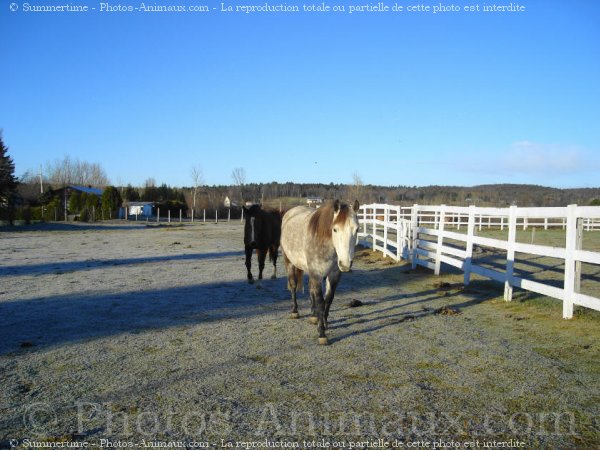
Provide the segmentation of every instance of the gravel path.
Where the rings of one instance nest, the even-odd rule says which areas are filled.
[[[114,223],[102,225],[46,225],[0,232],[0,448],[28,444],[24,439],[72,442],[90,441],[93,445],[153,441],[154,446],[178,443],[188,447],[241,445],[265,448],[297,443],[300,448],[341,448],[377,448],[377,444],[406,448],[411,441],[465,448],[465,443],[524,443],[520,448],[594,448],[600,440],[600,317],[594,313],[579,314],[571,321],[560,320],[560,304],[521,292],[510,305],[501,300],[501,286],[477,279],[465,289],[458,275],[437,276],[380,258],[368,250],[359,250],[354,272],[344,275],[332,308],[328,347],[317,346],[316,328],[304,319],[289,320],[290,303],[281,259],[278,279],[270,280],[270,266],[261,287],[246,283],[242,244],[243,230],[240,224],[201,224],[177,226]],[[307,292],[301,296],[301,314],[307,315]],[[364,303],[359,307],[348,306],[354,299]]]

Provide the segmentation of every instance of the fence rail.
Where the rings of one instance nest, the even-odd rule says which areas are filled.
[[[514,287],[520,288],[556,298],[563,302],[563,318],[572,318],[574,304],[600,311],[600,298],[580,292],[582,273],[582,263],[600,265],[600,252],[582,249],[583,231],[600,230],[600,207],[583,207],[575,205],[555,208],[521,208],[514,206],[503,208],[436,206],[415,205],[409,208],[384,204],[362,205],[359,212],[361,227],[359,233],[360,242],[397,260],[410,260],[414,268],[418,265],[432,269],[436,275],[440,274],[442,263],[455,267],[464,272],[464,284],[468,284],[473,273],[504,283],[504,299],[511,302]],[[561,287],[515,275],[515,253],[560,259],[564,262],[564,273]],[[517,242],[517,229],[542,228],[546,230],[553,227],[565,230],[565,247],[558,247]],[[474,263],[473,256],[475,246],[484,246],[505,254],[502,270]],[[476,235],[483,227],[509,231],[506,240]]]

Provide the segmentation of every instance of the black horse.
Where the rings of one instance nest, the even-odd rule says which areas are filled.
[[[254,204],[248,208],[244,206],[243,210],[245,218],[245,223],[244,238],[247,274],[248,282],[253,284],[254,280],[251,270],[251,261],[253,249],[256,249],[259,268],[259,274],[258,279],[261,281],[266,257],[268,251],[270,261],[272,261],[274,268],[272,279],[276,279],[276,264],[280,242],[282,220],[279,211],[262,209],[261,205]]]

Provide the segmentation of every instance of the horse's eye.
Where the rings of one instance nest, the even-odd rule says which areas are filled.
[[[337,230],[339,229],[335,228],[332,230],[336,233],[339,231]]]

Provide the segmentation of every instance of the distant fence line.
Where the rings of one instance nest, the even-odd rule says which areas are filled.
[[[232,218],[231,208],[227,208],[226,213],[219,213],[219,209],[202,209],[197,216],[192,209],[189,217],[184,217],[183,210],[179,209],[173,216],[170,209],[167,210],[167,215],[161,217],[160,208],[157,208],[156,215],[132,214],[126,214],[123,218],[124,220],[135,221],[142,220],[147,222],[154,221],[158,223],[163,222],[171,223],[172,222],[204,222],[202,223],[224,221],[229,222],[232,220],[238,220],[237,218]],[[244,216],[242,210],[239,220],[243,222]]]
[[[600,311],[600,298],[580,293],[581,263],[600,265],[600,252],[582,250],[583,231],[600,230],[600,207],[590,207],[571,205],[564,207],[539,207],[523,208],[515,206],[504,208],[437,206],[415,205],[409,208],[384,204],[362,205],[359,213],[361,224],[359,235],[360,242],[397,260],[410,260],[414,269],[418,265],[432,269],[436,275],[440,274],[441,262],[464,271],[464,284],[468,286],[473,273],[504,283],[504,300],[512,301],[513,286],[563,300],[563,318],[573,318],[573,304]],[[514,270],[516,252],[564,260],[564,279],[563,288],[516,276]],[[521,227],[526,230],[530,227],[544,228],[559,227],[565,230],[566,239],[564,248],[516,242],[517,229]],[[506,251],[505,269],[500,271],[472,263],[474,245],[480,245]],[[475,231],[486,227],[509,231],[507,240],[478,236]],[[464,249],[443,241],[458,241]],[[462,228],[467,232],[457,232]]]

